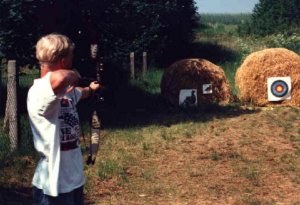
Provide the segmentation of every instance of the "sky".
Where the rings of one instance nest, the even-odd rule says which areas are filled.
[[[259,1],[260,0],[195,0],[196,4],[199,13],[250,13],[252,12],[254,7]]]

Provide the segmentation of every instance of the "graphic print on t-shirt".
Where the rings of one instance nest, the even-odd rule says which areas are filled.
[[[61,147],[61,151],[66,151],[78,148],[79,144],[79,138],[80,134],[79,121],[78,115],[73,101],[69,98],[64,98],[62,99],[61,100],[61,108],[59,117],[60,123],[60,127]]]

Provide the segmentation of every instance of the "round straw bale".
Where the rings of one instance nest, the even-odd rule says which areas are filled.
[[[179,103],[179,98],[180,90],[185,89],[197,89],[197,95],[198,105],[212,103],[216,103],[225,104],[230,101],[231,93],[229,84],[225,76],[223,69],[216,65],[204,59],[184,59],[176,62],[166,69],[163,76],[161,83],[161,92],[162,96],[172,104],[178,107]],[[203,94],[203,84],[212,84],[212,94]]]
[[[241,101],[250,102],[257,106],[278,105],[293,105],[300,106],[300,59],[299,55],[287,49],[283,48],[271,48],[256,52],[255,52],[246,57],[246,58],[242,64],[238,69],[235,76],[235,82],[239,92],[238,96]],[[291,83],[292,88],[291,93],[291,99],[276,102],[272,102],[268,101],[268,92],[267,79],[271,77],[290,77],[292,82]]]

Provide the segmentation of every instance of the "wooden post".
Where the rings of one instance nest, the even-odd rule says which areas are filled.
[[[134,59],[134,52],[131,52],[130,55],[130,75],[131,79],[134,79],[135,77],[135,72],[134,68],[135,70]]]
[[[3,104],[3,94],[2,91],[3,93],[2,86],[2,74],[1,61],[0,63],[0,103],[1,109],[3,107],[2,102]],[[2,115],[2,109],[0,112],[0,115]]]
[[[143,64],[142,75],[144,76],[147,71],[147,52],[143,52]]]
[[[7,101],[6,108],[7,106],[7,111],[6,115],[8,115],[9,129],[10,149],[10,151],[14,151],[17,149],[18,145],[18,119],[17,112],[18,114],[17,101],[17,76],[16,61],[14,60],[9,60],[8,63],[8,72],[7,93]]]

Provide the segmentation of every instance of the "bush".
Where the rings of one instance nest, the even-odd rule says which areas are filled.
[[[288,0],[290,1],[283,0],[276,0],[278,1],[270,0],[260,0],[258,4],[256,4],[253,13],[251,27],[251,31],[255,34],[266,36],[267,35],[277,33],[281,33],[282,31],[293,30],[293,28],[300,26],[300,0]]]
[[[267,40],[266,41],[268,46],[271,47],[283,47],[296,52],[300,53],[300,34],[298,33],[292,33],[291,35],[285,34],[275,34],[268,36]]]

